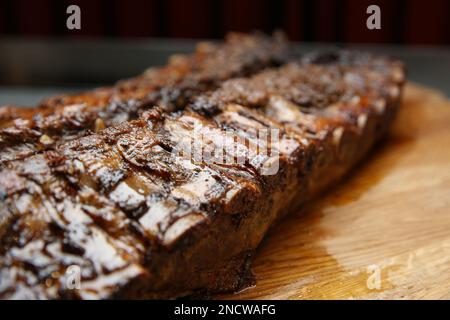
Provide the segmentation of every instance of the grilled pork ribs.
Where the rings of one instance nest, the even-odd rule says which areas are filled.
[[[296,210],[344,174],[365,155],[387,130],[400,103],[404,72],[401,62],[368,54],[340,51],[334,53],[314,54],[270,68],[274,60],[265,55],[251,72],[245,67],[219,76],[212,74],[214,85],[184,93],[182,106],[174,107],[176,99],[168,103],[157,99],[157,107],[144,107],[135,120],[115,124],[107,119],[107,128],[94,133],[85,131],[94,124],[90,120],[79,125],[84,134],[67,137],[67,123],[61,124],[55,131],[37,128],[35,137],[45,135],[58,142],[47,148],[32,148],[31,152],[6,159],[0,172],[0,297],[5,299],[18,298],[50,299],[173,298],[199,293],[210,293],[236,290],[246,284],[252,255],[269,228],[284,215]],[[152,79],[135,79],[123,101],[132,101],[142,87],[153,88]],[[48,104],[60,104],[46,115],[34,117],[40,120],[46,117],[58,123],[59,111],[66,103],[63,98]],[[207,149],[209,157],[192,157],[183,147],[192,151],[194,145],[203,155]],[[128,120],[135,109],[123,106]],[[84,96],[75,96],[76,103],[84,103]],[[24,143],[18,136],[13,144],[17,146]],[[188,80],[195,87],[203,81]],[[261,139],[262,131],[271,138]],[[78,117],[85,117],[81,108]],[[79,272],[77,279],[72,271]]]

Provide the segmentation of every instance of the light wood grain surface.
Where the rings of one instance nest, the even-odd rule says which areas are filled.
[[[404,103],[389,136],[346,178],[301,212],[288,217],[275,227],[258,250],[252,269],[256,279],[256,285],[235,295],[224,295],[216,298],[235,299],[450,299],[450,102],[439,92],[409,83],[405,89]]]

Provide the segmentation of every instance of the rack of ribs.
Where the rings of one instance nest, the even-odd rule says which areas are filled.
[[[173,55],[166,66],[150,69],[138,77],[118,82],[115,86],[74,95],[58,96],[44,100],[36,108],[25,108],[6,106],[0,108],[0,166],[6,161],[18,159],[45,149],[53,149],[60,143],[83,135],[90,131],[98,131],[115,124],[138,118],[142,112],[157,105],[167,111],[183,109],[194,95],[216,88],[222,81],[235,77],[250,75],[268,67],[280,65],[287,57],[287,43],[282,33],[276,33],[271,37],[256,33],[252,35],[236,33],[230,33],[223,44],[204,42],[198,44],[196,52],[190,55]]]
[[[402,64],[395,60],[363,53],[340,52],[315,54],[252,74],[220,82],[215,89],[192,95],[183,110],[168,113],[163,106],[146,110],[137,119],[111,126],[98,132],[63,141],[50,150],[43,150],[6,163],[0,172],[0,297],[4,299],[19,298],[52,299],[169,298],[238,290],[249,283],[251,256],[271,226],[283,216],[299,208],[341,177],[365,155],[387,130],[401,101],[401,90],[405,78]],[[184,147],[193,149],[194,145],[202,151],[213,150],[208,157],[193,158]],[[71,270],[78,270],[79,284],[74,287]],[[267,132],[267,139],[260,139],[260,132]]]

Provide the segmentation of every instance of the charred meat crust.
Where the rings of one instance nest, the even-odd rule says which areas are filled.
[[[286,59],[287,51],[287,44],[282,34],[275,33],[271,38],[258,33],[253,35],[234,33],[229,33],[224,44],[200,43],[197,47],[196,52],[190,55],[176,55],[171,57],[168,64],[163,67],[150,69],[140,76],[119,82],[114,87],[102,88],[92,91],[75,95],[58,96],[45,100],[35,108],[22,108],[6,106],[0,108],[0,163],[25,157],[36,152],[54,148],[59,143],[93,131],[99,131],[114,124],[138,118],[141,113],[157,105],[167,111],[182,109],[194,95],[216,88],[222,81],[235,77],[250,75],[265,68],[278,65]]]
[[[247,77],[223,82],[218,89],[195,97],[185,110],[169,114],[155,108],[138,119],[108,128],[100,132],[59,144],[55,149],[6,163],[0,174],[1,211],[0,216],[0,298],[84,298],[173,298],[200,292],[234,291],[247,279],[252,254],[270,227],[282,216],[296,209],[339,178],[361,159],[386,130],[393,118],[400,101],[404,72],[400,62],[359,53],[339,52],[325,57],[313,56]],[[173,151],[181,141],[200,141],[202,147],[209,145],[221,146],[229,130],[238,147],[225,150],[225,156],[245,158],[241,164],[224,164],[219,161],[192,161]],[[273,146],[278,154],[278,169],[274,174],[264,175],[263,170],[274,158],[269,154],[260,154],[249,146],[255,142],[254,132],[259,129],[276,129],[279,142]],[[81,273],[81,288],[75,291],[68,286],[68,268],[73,265],[79,266]]]

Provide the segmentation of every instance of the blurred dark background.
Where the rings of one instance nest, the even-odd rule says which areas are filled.
[[[190,38],[222,38],[225,33],[231,30],[240,31],[251,31],[256,29],[268,32],[278,29],[284,30],[291,40],[348,43],[386,43],[443,45],[450,44],[450,1],[446,0],[265,0],[127,0],[0,0],[0,36],[91,37],[135,38],[139,37]],[[71,4],[76,4],[81,7],[82,29],[78,31],[71,31],[66,28],[66,7]],[[368,30],[365,25],[367,16],[366,9],[371,4],[378,4],[381,9],[382,30]]]
[[[221,39],[229,31],[249,32],[259,30],[269,33],[277,29],[283,30],[293,42],[292,51],[298,54],[314,50],[344,47],[393,56],[403,60],[407,67],[409,80],[440,89],[450,96],[450,0],[230,0],[0,0],[0,104],[33,105],[43,98],[56,94],[83,91],[97,86],[113,84],[117,80],[137,75],[150,66],[164,65],[171,54],[178,53],[188,53],[194,50],[198,39]],[[366,28],[367,6],[377,4],[381,9],[381,30],[370,30]],[[81,30],[67,30],[67,7],[73,3],[81,7]]]

